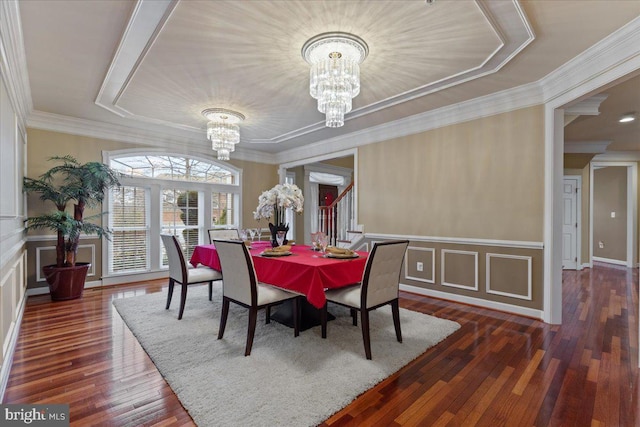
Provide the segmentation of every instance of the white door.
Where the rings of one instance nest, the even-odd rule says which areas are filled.
[[[578,178],[573,178],[565,177],[563,187],[563,253],[563,269],[578,269],[577,259],[578,247],[577,249],[578,239],[578,214],[577,216],[578,207],[577,203],[578,199]]]

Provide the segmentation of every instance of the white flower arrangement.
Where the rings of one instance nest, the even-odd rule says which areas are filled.
[[[301,213],[303,210],[304,198],[300,189],[294,184],[285,183],[277,185],[270,190],[263,192],[258,199],[258,205],[256,209],[253,213],[256,220],[264,218],[270,218],[275,215],[275,219],[276,223],[281,222],[284,218],[284,210],[290,208],[297,213]]]

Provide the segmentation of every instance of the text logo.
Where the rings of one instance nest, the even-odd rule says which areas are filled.
[[[67,427],[70,425],[69,418],[69,404],[63,404],[39,405],[21,404],[9,404],[5,405],[0,405],[0,425],[9,427],[16,426]]]

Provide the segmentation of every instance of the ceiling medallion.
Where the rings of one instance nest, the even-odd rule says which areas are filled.
[[[352,110],[352,99],[360,93],[359,65],[368,56],[368,46],[361,38],[352,34],[339,32],[321,34],[310,39],[302,46],[302,57],[311,65],[310,76],[310,93],[312,97],[318,100],[318,110],[326,115],[326,127],[340,127],[344,125],[344,115]]]
[[[231,152],[235,151],[235,145],[239,143],[240,139],[239,128],[238,124],[244,120],[245,116],[240,113],[234,111],[221,108],[209,108],[202,111],[202,115],[209,120],[207,127],[207,138],[211,141],[213,150],[217,151],[218,160],[229,160]]]

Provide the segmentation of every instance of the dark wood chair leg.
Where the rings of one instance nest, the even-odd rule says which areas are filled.
[[[294,323],[294,337],[298,337],[299,336],[299,332],[300,310],[300,297],[297,297],[293,299],[293,303]]]
[[[179,312],[178,321],[182,319],[185,306],[186,302],[187,293],[187,289],[188,285],[183,283],[184,284],[181,284],[182,289],[181,290],[181,295],[180,308]]]
[[[174,283],[175,283],[174,279],[171,279],[170,277],[169,282],[168,293],[166,306],[165,309],[169,309],[172,298],[174,287]]]
[[[398,299],[394,299],[396,300],[391,301],[393,319],[397,340],[398,342],[402,343],[402,338],[400,321],[399,314],[399,306]]]
[[[327,303],[326,301],[324,305],[321,309],[321,334],[322,338],[326,338],[327,334]]]
[[[212,290],[213,283],[214,282],[210,281],[208,286],[209,296],[209,301],[212,301],[212,295],[213,291]]]
[[[358,325],[357,316],[357,310],[353,308],[350,309],[352,320],[353,326],[357,326]]]
[[[368,360],[372,360],[371,353],[370,331],[369,329],[369,311],[364,307],[361,311],[361,324],[366,357]]]
[[[271,310],[271,305],[267,305],[265,309],[265,324],[270,324]]]
[[[249,310],[249,318],[247,334],[247,339],[245,352],[245,356],[249,356],[251,352],[252,345],[254,337],[257,319],[257,307],[250,307]]]
[[[226,326],[229,309],[229,305],[230,301],[227,297],[223,297],[222,308],[222,310],[218,335],[218,339],[222,339],[225,329]]]

